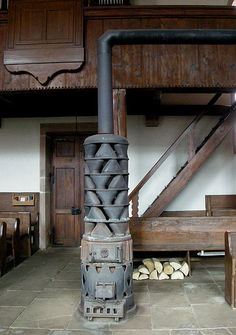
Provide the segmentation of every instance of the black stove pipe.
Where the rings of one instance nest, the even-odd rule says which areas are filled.
[[[116,45],[155,44],[207,44],[214,45],[219,44],[223,45],[236,44],[236,30],[230,30],[226,29],[218,30],[209,29],[189,30],[157,30],[159,29],[153,30],[140,29],[138,30],[113,30],[105,32],[98,40],[98,119],[98,134],[113,134],[113,106],[112,83],[112,47]]]

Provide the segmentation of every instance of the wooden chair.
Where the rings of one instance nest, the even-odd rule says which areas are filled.
[[[226,231],[225,234],[225,299],[232,308],[236,308],[236,274],[235,276],[236,268],[236,232]]]
[[[0,222],[4,222],[6,225],[6,235],[7,255],[7,262],[13,261],[14,266],[15,266],[19,263],[20,259],[20,222],[19,218],[8,218],[0,217]]]
[[[5,273],[6,259],[6,223],[4,222],[0,222],[0,276],[1,276]]]

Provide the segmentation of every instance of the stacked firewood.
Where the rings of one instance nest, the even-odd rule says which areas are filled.
[[[189,264],[185,261],[180,261],[176,258],[172,258],[167,261],[161,261],[156,258],[149,258],[142,260],[142,264],[137,267],[139,268],[134,269],[133,274],[133,280],[143,280],[147,279],[154,280],[161,280],[170,279],[174,280],[179,279],[184,279],[184,277],[188,276],[189,272]]]

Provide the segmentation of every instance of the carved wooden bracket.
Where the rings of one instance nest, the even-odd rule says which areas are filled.
[[[51,79],[60,73],[78,71],[84,61],[83,34],[83,20],[82,1],[78,0],[65,0],[67,1],[55,0],[51,1],[47,0],[11,0],[9,10],[9,26],[8,47],[4,54],[4,64],[7,70],[13,74],[18,74],[27,73],[33,76],[42,85],[47,85]]]

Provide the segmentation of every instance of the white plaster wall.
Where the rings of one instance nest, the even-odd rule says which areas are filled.
[[[40,141],[39,121],[36,119],[14,119],[2,119],[2,126],[0,130],[0,192],[39,192],[39,150],[40,146],[39,139]]]
[[[40,164],[40,123],[67,122],[75,122],[74,118],[42,118],[26,119],[3,119],[0,131],[0,192],[40,192],[40,172],[39,168]],[[145,121],[144,116],[128,116],[129,164],[130,181],[129,186],[131,191],[167,148],[189,123],[193,117],[162,117],[160,118],[158,127],[145,127]],[[233,153],[232,148],[232,134],[229,134],[223,142],[217,149],[178,197],[170,204],[167,210],[200,210],[205,208],[204,200],[205,194],[229,194],[236,193],[236,183],[235,179],[236,157]],[[150,183],[150,187],[145,189],[140,202],[142,211],[149,205],[155,194],[165,186],[186,159],[186,144],[183,144],[176,154],[171,155],[168,161],[168,164],[163,166],[162,172],[158,172],[158,181],[153,178]],[[214,118],[209,116],[203,123],[206,132],[207,125],[213,124]],[[78,122],[96,121],[96,118],[89,117],[78,118]],[[197,131],[197,138],[201,134]]]
[[[10,119],[2,119],[2,125],[0,129],[0,192],[40,192],[40,123],[58,123],[75,122],[75,117],[63,117],[61,118],[24,118],[20,119],[16,118]],[[80,122],[95,121],[96,117],[81,117],[76,121]]]

